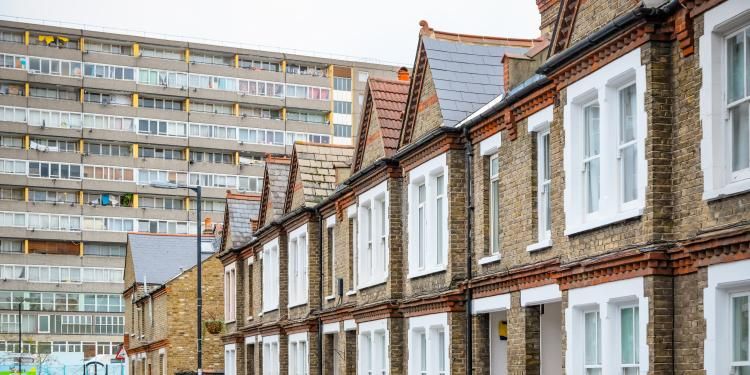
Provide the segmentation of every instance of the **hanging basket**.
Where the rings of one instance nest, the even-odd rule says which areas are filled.
[[[211,334],[218,334],[222,332],[224,325],[223,321],[217,320],[208,320],[204,322],[204,323],[206,330]]]

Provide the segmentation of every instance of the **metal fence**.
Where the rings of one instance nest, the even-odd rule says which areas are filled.
[[[23,364],[21,370],[20,375],[126,375],[126,366],[123,364],[111,364],[95,365],[91,364],[85,365],[56,365],[34,364]],[[19,373],[17,364],[13,365],[0,364],[0,375],[15,375]]]

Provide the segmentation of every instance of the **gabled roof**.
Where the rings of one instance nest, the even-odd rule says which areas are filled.
[[[196,235],[172,235],[129,233],[127,248],[131,256],[136,283],[159,284],[163,285],[184,271],[196,265]],[[215,252],[213,239],[203,240],[201,257],[203,261]]]
[[[502,57],[507,53],[523,54],[539,40],[492,37],[451,33],[436,31],[429,27],[426,21],[421,21],[420,39],[416,56],[406,113],[400,141],[400,146],[410,143],[426,71],[429,69],[433,80],[443,122],[442,126],[453,126],[504,92]]]
[[[236,248],[250,241],[253,236],[253,232],[251,222],[253,220],[257,220],[260,209],[260,197],[256,194],[249,194],[227,193],[223,233],[230,238],[224,238],[225,243],[224,248]]]
[[[260,209],[258,220],[261,227],[266,223],[282,216],[284,207],[288,181],[289,177],[290,159],[284,156],[273,156],[269,155],[266,157],[263,181],[263,189],[261,194]],[[270,206],[270,213],[268,211]]]
[[[296,142],[293,149],[291,166],[286,194],[285,214],[298,207],[292,207],[295,190],[301,189],[303,196],[303,206],[311,207],[320,202],[334,192],[337,184],[336,177],[336,168],[350,166],[353,153],[353,146],[325,144],[318,144],[302,142]]]
[[[370,124],[374,114],[376,115],[381,131],[385,157],[389,157],[397,151],[400,133],[409,90],[409,81],[368,78],[365,96],[365,105],[357,141],[353,166],[353,171],[360,170],[364,153],[368,143],[368,136]]]

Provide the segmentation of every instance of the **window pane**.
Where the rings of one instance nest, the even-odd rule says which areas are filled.
[[[600,325],[598,312],[589,312],[584,314],[585,320],[585,365],[596,365],[600,364],[599,356],[600,352],[599,343],[600,339],[599,326]]]
[[[747,361],[750,359],[748,355],[749,336],[749,331],[748,300],[748,296],[742,296],[733,298],[732,321],[733,331],[733,353],[732,355],[733,361]]]
[[[746,102],[730,109],[731,120],[732,146],[732,171],[738,171],[750,167],[750,120],[748,114],[750,109],[750,105]]]
[[[594,159],[587,163],[586,170],[586,190],[587,212],[592,213],[598,211],[599,203],[599,193],[600,189],[599,182],[599,159]]]
[[[599,155],[599,105],[592,105],[585,108],[584,112],[585,118],[585,150],[584,157],[590,157]]]
[[[625,88],[620,91],[620,144],[626,143],[635,139],[635,102],[636,98],[635,91],[635,85],[632,85]]]
[[[744,72],[744,57],[744,38],[742,34],[740,34],[727,39],[727,94],[728,102],[733,102],[743,97],[744,95],[744,83],[745,79]]]
[[[637,343],[638,337],[638,327],[637,323],[638,319],[638,307],[623,308],[620,313],[621,333],[621,364],[638,364],[638,348]]]

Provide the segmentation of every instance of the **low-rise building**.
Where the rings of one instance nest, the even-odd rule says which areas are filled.
[[[196,235],[167,235],[130,233],[128,237],[125,265],[125,283],[127,287],[123,293],[125,301],[125,330],[124,343],[131,375],[164,375],[197,370],[196,289],[197,276],[196,263]],[[224,316],[223,305],[224,296],[223,269],[221,262],[217,259],[212,237],[202,242],[202,262],[203,320],[222,321]],[[203,367],[206,372],[222,372],[224,363],[223,347],[219,333],[212,334],[203,327]]]

